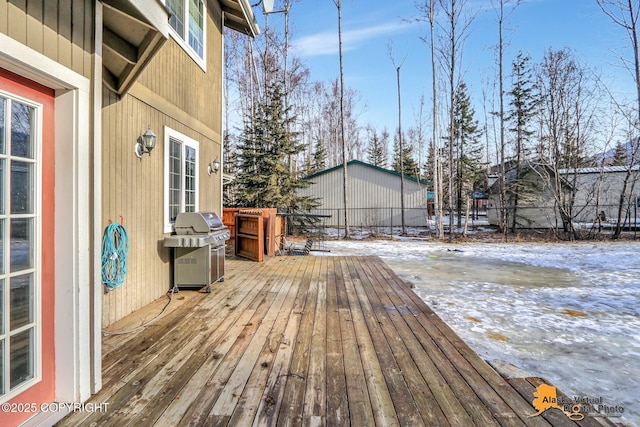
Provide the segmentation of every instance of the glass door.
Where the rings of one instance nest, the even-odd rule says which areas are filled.
[[[37,257],[38,251],[37,195],[38,185],[37,142],[40,134],[39,107],[28,102],[0,92],[0,400],[4,400],[24,390],[39,379],[40,334],[39,319],[40,307]]]

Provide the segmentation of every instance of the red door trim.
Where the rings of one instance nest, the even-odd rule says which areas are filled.
[[[42,148],[40,162],[42,170],[41,193],[41,269],[40,273],[41,283],[41,362],[42,380],[9,401],[9,403],[21,403],[25,409],[27,404],[32,408],[40,409],[40,404],[53,401],[55,394],[55,353],[54,330],[54,307],[55,303],[54,224],[55,204],[54,193],[55,167],[54,163],[55,157],[54,146],[55,142],[54,125],[54,107],[55,91],[21,76],[0,68],[0,88],[9,93],[25,98],[42,105]],[[16,425],[35,414],[31,411],[13,413],[0,412],[0,425]]]

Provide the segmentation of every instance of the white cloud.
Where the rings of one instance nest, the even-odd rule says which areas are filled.
[[[304,57],[338,54],[338,35],[337,30],[333,31],[326,31],[302,37],[294,41],[292,44],[295,51],[299,56]],[[381,37],[388,36],[394,33],[407,29],[409,24],[399,22],[394,23],[384,24],[352,30],[343,30],[343,51],[348,51],[357,49],[368,41]]]

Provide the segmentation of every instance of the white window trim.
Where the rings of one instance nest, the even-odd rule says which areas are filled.
[[[184,179],[184,147],[191,147],[196,151],[195,166],[195,191],[196,195],[195,204],[195,211],[199,211],[199,183],[200,179],[199,170],[199,159],[200,155],[199,148],[199,142],[166,126],[164,128],[164,195],[163,212],[164,224],[163,233],[172,233],[174,224],[170,221],[169,212],[169,174],[170,140],[171,138],[179,140],[182,144],[181,179]],[[181,197],[181,207],[180,211],[184,213],[184,188]]]
[[[180,34],[169,24],[169,33],[172,37],[193,60],[202,70],[206,72],[207,42],[207,10],[206,1],[202,0],[203,8],[203,53],[201,58],[188,43],[189,27],[189,0],[183,0],[185,4],[185,11],[184,28],[185,34]],[[166,0],[163,0],[163,4],[166,6]]]
[[[0,396],[0,402],[6,402],[38,383],[42,380],[42,318],[41,314],[42,308],[42,295],[41,291],[42,281],[41,269],[42,251],[42,159],[43,105],[8,92],[0,91],[0,96],[6,99],[19,102],[35,109],[36,113],[34,118],[35,126],[34,158],[28,162],[36,165],[35,178],[34,176],[36,190],[34,194],[34,213],[23,216],[29,218],[34,217],[35,249],[34,254],[34,264],[32,268],[19,272],[20,275],[29,272],[33,272],[34,288],[34,319],[30,324],[35,323],[34,329],[32,354],[34,367],[33,377],[11,390],[7,386],[5,394]],[[9,335],[10,321],[9,323],[10,312],[5,312],[3,322],[5,329],[7,346],[10,339]],[[2,216],[7,222],[6,228],[11,215],[9,211],[9,204],[5,202],[5,212]],[[4,276],[8,282],[9,278],[16,275],[10,272],[9,263],[6,263]],[[6,197],[11,198],[10,183],[8,179],[3,190]],[[11,235],[7,233],[3,243],[6,247],[2,250],[6,255]],[[8,369],[6,364],[4,376],[5,381],[9,382]],[[2,157],[8,159],[13,157],[9,152],[5,141],[5,148],[8,154]],[[9,160],[6,164],[7,173],[11,173]],[[11,130],[5,122],[7,137]],[[18,329],[30,329],[24,326]],[[8,298],[8,293],[3,297]],[[8,346],[4,351],[8,352]],[[5,361],[10,362],[8,357]]]

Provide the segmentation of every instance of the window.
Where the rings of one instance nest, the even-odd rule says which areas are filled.
[[[196,212],[198,208],[198,172],[199,144],[200,143],[165,126],[165,220],[164,232],[171,232],[177,216],[179,212]]]
[[[40,106],[0,93],[0,400],[4,400],[18,393],[39,379],[40,364],[39,341],[40,328],[39,319],[39,253],[38,176],[39,172],[38,151]]]
[[[166,0],[166,5],[171,14],[169,22],[171,27],[176,35],[176,39],[196,62],[203,68],[205,67],[204,59],[205,57],[205,44],[204,40],[205,30],[205,20],[206,12],[204,0]]]

